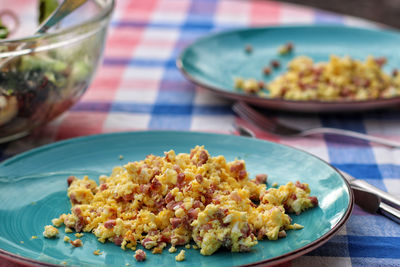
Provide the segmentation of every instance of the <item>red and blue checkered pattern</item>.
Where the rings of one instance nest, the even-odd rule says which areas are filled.
[[[232,111],[230,102],[217,97],[187,81],[175,66],[175,60],[184,47],[201,37],[216,31],[240,27],[288,24],[314,24],[327,23],[353,25],[367,27],[378,27],[374,24],[350,17],[332,14],[309,8],[269,1],[209,0],[119,0],[110,28],[103,64],[97,72],[96,78],[79,103],[54,122],[23,139],[7,144],[0,145],[0,160],[43,144],[72,137],[110,132],[155,129],[167,129],[231,133],[234,120],[239,120]],[[326,244],[310,253],[283,265],[288,266],[400,266],[400,226],[382,216],[368,214],[356,207],[347,225]],[[339,168],[384,190],[400,197],[400,150],[371,144],[367,142],[334,136],[324,136],[317,138],[280,139],[255,130],[261,138],[294,146],[315,154]],[[326,126],[354,130],[400,141],[400,118],[398,109],[364,114],[299,116],[272,112],[268,114],[281,120],[312,126]],[[0,266],[10,264],[0,260]],[[24,2],[20,0],[11,2]]]

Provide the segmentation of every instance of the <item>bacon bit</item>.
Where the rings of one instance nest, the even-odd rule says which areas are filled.
[[[257,239],[262,239],[264,236],[266,232],[267,231],[263,228],[262,228],[258,231],[257,235]]]
[[[277,60],[272,60],[270,63],[273,68],[275,68],[275,69],[280,67],[280,62]]]
[[[245,178],[247,174],[248,173],[244,170],[240,170],[242,171],[239,171],[238,176],[239,179],[241,180]]]
[[[286,45],[286,47],[288,51],[289,52],[293,51],[294,47],[293,43],[292,42],[288,42]]]
[[[258,83],[258,87],[261,89],[264,88],[265,85],[263,81],[259,81]]]
[[[139,190],[141,193],[148,194],[148,193],[150,189],[150,185],[146,184],[142,184],[139,186]]]
[[[69,243],[75,247],[81,247],[83,244],[81,240],[79,239],[77,239],[73,241],[69,241],[71,242]]]
[[[386,65],[387,59],[384,57],[378,57],[380,58],[375,58],[374,60],[377,65],[379,65],[379,67],[382,67],[385,63]]]
[[[398,74],[398,70],[397,69],[393,69],[392,74],[392,76],[397,76]]]
[[[199,159],[197,165],[197,166],[201,166],[207,162],[208,158],[208,157],[207,153],[203,150],[202,149],[199,155]]]
[[[208,231],[208,230],[212,229],[212,224],[210,223],[208,223],[204,225],[203,224],[202,228],[204,231]]]
[[[159,179],[153,178],[152,182],[151,183],[151,187],[150,185],[151,190],[154,190],[155,191],[161,188],[162,184],[157,180]]]
[[[166,151],[165,153],[165,158],[167,162],[171,162],[171,158],[170,160],[169,155]]]
[[[312,204],[314,207],[317,206],[318,206],[318,201],[317,197],[313,196],[309,196],[308,198],[310,199]]]
[[[171,221],[172,229],[178,228],[177,227],[182,223],[182,219],[180,218],[171,218],[170,223]]]
[[[269,67],[264,67],[263,70],[263,74],[266,75],[270,75],[271,73],[271,68]]]
[[[73,211],[74,214],[78,216],[78,215],[82,214],[82,212],[80,208],[78,207],[74,207],[72,211]]]
[[[245,52],[247,53],[251,53],[253,51],[253,47],[249,44],[248,43],[245,47]]]
[[[151,178],[155,178],[154,177],[161,174],[161,170],[160,169],[156,167],[157,168],[153,168],[153,177]]]
[[[123,237],[121,236],[115,236],[113,239],[115,245],[120,246],[121,246],[121,245],[123,241]]]
[[[170,191],[166,196],[164,200],[165,200],[165,203],[167,203],[171,202],[174,198],[174,197],[171,193]]]
[[[244,238],[248,237],[251,233],[251,229],[248,223],[247,226],[248,227],[241,229],[241,232]]]
[[[175,239],[175,242],[173,243],[174,247],[176,245],[184,245],[186,242],[187,241],[183,238],[179,237],[179,238],[174,237],[171,239]]]
[[[163,235],[161,235],[160,240],[160,242],[164,242],[169,243],[171,239],[170,238],[170,237]]]
[[[283,230],[279,232],[278,235],[279,238],[283,238],[287,236],[286,232],[287,231]]]
[[[203,176],[201,174],[197,174],[195,177],[196,181],[200,184],[201,184],[203,180]]]
[[[184,182],[185,178],[185,174],[183,173],[179,173],[177,177],[177,182],[178,184],[182,184]]]
[[[200,208],[201,205],[201,201],[197,200],[195,200],[192,206],[194,209],[199,208]]]
[[[242,199],[236,191],[235,191],[231,193],[230,196],[231,199],[236,201],[238,202],[242,201]]]
[[[346,87],[342,89],[340,93],[340,96],[345,97],[346,97],[350,96],[352,92],[349,90],[350,89]]]
[[[100,191],[104,191],[104,190],[108,189],[108,185],[105,183],[103,184],[101,184],[100,187]]]
[[[297,198],[296,194],[293,194],[293,192],[290,196],[291,199],[296,200]]]
[[[234,173],[238,173],[240,171],[244,169],[244,163],[242,161],[238,161],[234,163],[230,168],[230,172]]]
[[[170,202],[166,205],[167,210],[168,209],[173,210],[177,207],[183,204],[183,202],[181,201],[178,202],[172,201]]]
[[[178,173],[182,172],[181,171],[180,166],[176,164],[173,166],[173,169]]]
[[[262,184],[266,183],[267,179],[267,174],[258,174],[257,173],[256,178],[255,180],[256,184]]]
[[[128,202],[129,201],[133,200],[134,198],[134,193],[130,193],[130,194],[125,195],[122,197],[124,200]]]
[[[306,186],[298,181],[296,181],[295,186],[301,189],[305,190],[306,188]]]
[[[70,198],[71,201],[73,205],[80,204],[81,204],[76,198],[75,194],[73,193],[71,193]]]
[[[136,251],[134,256],[136,260],[136,261],[141,262],[146,260],[146,254],[143,250],[139,249],[137,250]]]
[[[116,220],[109,220],[104,223],[104,227],[108,229],[112,229],[116,224]]]
[[[75,223],[74,228],[76,232],[81,232],[84,226],[84,218],[82,216],[78,216],[78,221]]]
[[[224,217],[225,216],[225,212],[221,209],[219,209],[215,212],[214,216],[218,219],[220,219]]]
[[[250,201],[250,205],[253,207],[257,207],[257,205],[255,203],[251,202]]]
[[[194,209],[193,208],[189,209],[188,213],[188,217],[192,220],[193,220],[197,219],[198,215],[198,209]]]
[[[74,176],[69,176],[67,179],[68,187],[71,185],[74,180],[76,180],[76,177]]]

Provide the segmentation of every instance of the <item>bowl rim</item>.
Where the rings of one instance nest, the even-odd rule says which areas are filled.
[[[20,43],[31,42],[37,39],[41,39],[50,38],[65,34],[72,32],[81,27],[93,24],[99,22],[103,20],[111,15],[115,8],[115,0],[107,0],[109,3],[106,4],[104,9],[103,7],[100,12],[91,18],[86,20],[81,23],[51,32],[47,32],[43,33],[35,34],[28,36],[16,38],[7,38],[3,40],[0,40],[0,45]],[[89,0],[99,5],[99,0]],[[9,50],[4,52],[10,52]],[[2,54],[0,51],[0,55]]]

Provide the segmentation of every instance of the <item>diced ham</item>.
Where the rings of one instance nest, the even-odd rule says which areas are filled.
[[[296,181],[295,186],[301,189],[305,190],[306,188],[306,186],[298,181]]]
[[[143,250],[139,249],[137,250],[136,250],[135,254],[134,258],[135,256],[136,261],[141,262],[146,260],[146,254]]]
[[[122,198],[126,201],[128,201],[126,202],[130,201],[134,199],[134,194],[133,193],[129,193],[131,194],[124,195]]]
[[[123,241],[123,237],[121,236],[115,236],[113,239],[115,245],[120,246],[121,246],[121,245]]]
[[[108,229],[112,229],[116,224],[116,220],[109,220],[104,223],[104,227]]]
[[[158,179],[154,178],[153,179],[151,183],[151,187],[150,185],[151,190],[154,190],[155,191],[161,188],[162,185],[161,184]]]
[[[230,167],[230,171],[233,173],[237,173],[242,170],[244,169],[244,163],[242,161],[238,161],[236,162]]]
[[[139,186],[139,190],[141,193],[148,194],[148,193],[150,189],[150,185],[146,184],[142,184]]]
[[[178,227],[180,227],[178,226],[182,223],[182,219],[180,218],[171,218],[171,221],[172,229],[174,229]]]
[[[267,180],[267,174],[257,174],[256,177],[255,182],[258,184],[265,184]]]
[[[183,173],[179,173],[177,176],[177,182],[178,184],[182,184],[184,182],[185,178],[185,174]]]
[[[192,206],[194,209],[199,208],[201,205],[201,201],[197,200],[195,200]]]
[[[247,174],[248,173],[244,170],[240,170],[238,173],[238,178],[241,180],[245,178]]]
[[[165,203],[167,203],[171,202],[174,198],[174,197],[171,193],[170,191],[166,196],[165,199]]]
[[[297,198],[296,194],[293,194],[293,192],[290,196],[291,199],[296,200]]]
[[[77,179],[75,176],[70,176],[67,178],[68,188],[72,183],[73,181]]]
[[[197,166],[202,166],[204,164],[208,161],[208,157],[207,153],[203,150],[201,150],[199,156],[198,163],[197,161]]]
[[[196,181],[200,184],[201,184],[203,180],[203,176],[201,174],[197,174],[195,177]]]
[[[317,206],[318,206],[318,201],[317,197],[313,196],[309,196],[308,198],[310,199],[312,204],[314,207]]]
[[[108,185],[105,183],[103,184],[101,184],[100,187],[100,191],[104,191],[104,190],[108,189]]]
[[[193,208],[189,210],[188,213],[188,217],[192,220],[193,220],[197,219],[198,215],[198,211],[197,209],[193,209]]]

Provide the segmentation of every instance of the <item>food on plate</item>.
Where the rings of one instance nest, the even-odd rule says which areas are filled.
[[[57,237],[59,233],[58,229],[51,225],[47,225],[46,224],[45,229],[43,233],[43,236],[47,238],[55,238]]]
[[[279,55],[286,55],[292,53],[293,49],[294,51],[294,47],[293,43],[289,42],[290,43],[287,43],[279,47],[278,50]]]
[[[267,174],[257,174],[255,179],[250,179],[243,160],[226,161],[224,156],[211,156],[203,146],[197,146],[188,153],[177,154],[172,150],[165,152],[164,156],[149,155],[141,161],[130,162],[123,166],[114,168],[110,176],[99,176],[99,184],[85,176],[82,180],[74,176],[68,177],[68,196],[72,205],[71,213],[62,215],[52,222],[58,225],[60,219],[67,229],[72,229],[78,232],[92,232],[100,242],[112,242],[124,249],[136,250],[139,244],[153,253],[161,253],[167,244],[171,244],[170,253],[176,252],[176,246],[188,245],[192,239],[203,255],[211,255],[221,248],[225,248],[233,252],[247,252],[261,239],[275,240],[286,236],[286,230],[301,229],[301,225],[293,224],[288,212],[299,214],[303,211],[318,205],[318,198],[310,196],[310,190],[307,184],[298,182],[294,183],[290,182],[277,188],[266,188]],[[184,252],[181,251],[176,260],[184,260]],[[138,256],[141,260],[144,256]]]
[[[400,76],[397,71],[393,71],[392,76],[387,74],[381,69],[386,62],[386,58],[376,58],[369,56],[364,62],[348,57],[340,57],[332,55],[329,61],[316,63],[311,58],[304,56],[298,56],[288,63],[288,70],[268,83],[264,83],[263,87],[257,85],[257,80],[253,78],[247,79],[235,78],[235,88],[242,90],[246,93],[257,94],[264,97],[300,101],[308,101],[312,100],[325,101],[362,101],[396,97],[400,95]]]
[[[135,260],[139,262],[147,260],[146,259],[146,254],[143,250],[139,249],[135,251],[135,253],[134,258],[137,259]]]
[[[175,260],[177,261],[181,261],[185,260],[185,250],[181,250],[179,254],[175,256]]]
[[[81,240],[79,239],[77,239],[73,241],[70,241],[70,244],[74,247],[79,247],[83,246],[83,244]]]

